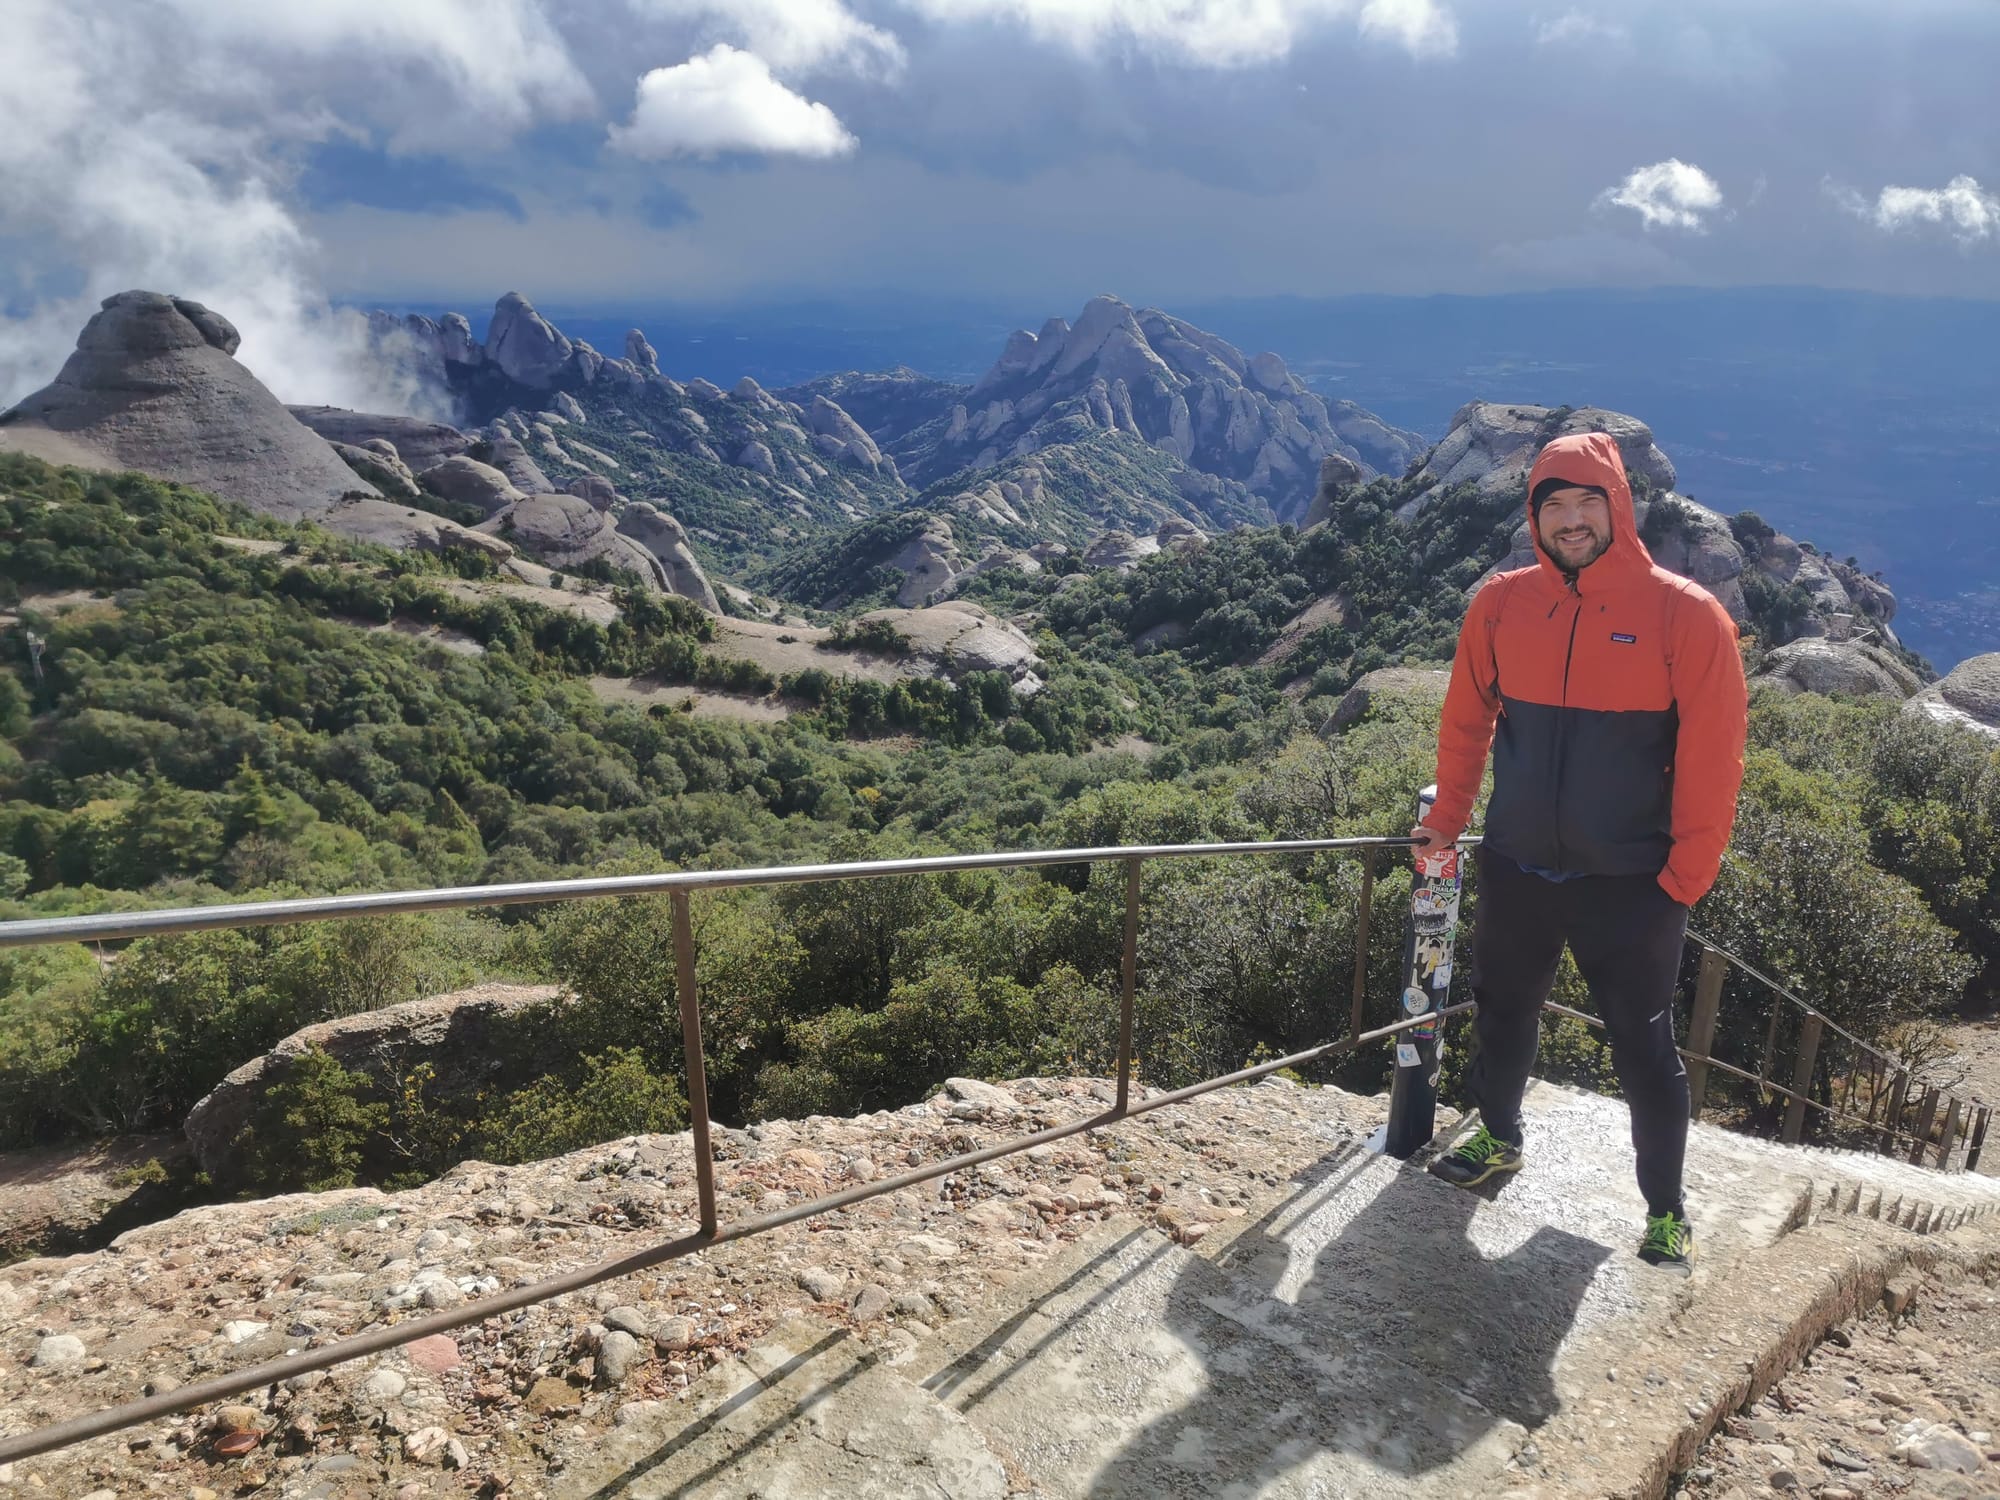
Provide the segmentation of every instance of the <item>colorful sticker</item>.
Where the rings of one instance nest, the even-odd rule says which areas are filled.
[[[1418,857],[1417,864],[1418,872],[1423,878],[1442,881],[1456,880],[1459,873],[1459,851],[1454,847]]]

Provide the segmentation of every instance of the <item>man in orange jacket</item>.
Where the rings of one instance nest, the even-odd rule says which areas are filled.
[[[1681,1182],[1690,1104],[1686,1073],[1675,1047],[1672,1010],[1689,909],[1713,884],[1734,818],[1747,725],[1746,690],[1734,622],[1705,589],[1654,565],[1638,534],[1629,484],[1615,441],[1600,432],[1559,437],[1540,452],[1529,478],[1529,518],[1537,564],[1497,575],[1473,599],[1461,630],[1439,733],[1436,806],[1414,833],[1422,850],[1450,843],[1465,831],[1490,746],[1495,775],[1478,856],[1478,909],[1473,945],[1476,1050],[1467,1084],[1481,1121],[1470,1140],[1432,1162],[1432,1173],[1465,1187],[1522,1166],[1521,1103],[1539,1042],[1539,1016],[1567,944],[1603,1018],[1632,1125],[1638,1180],[1649,1214],[1639,1253],[1651,1263],[1686,1267],[1694,1249]]]

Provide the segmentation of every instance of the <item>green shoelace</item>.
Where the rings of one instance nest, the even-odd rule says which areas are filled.
[[[1686,1225],[1675,1213],[1657,1216],[1648,1216],[1641,1248],[1678,1259],[1685,1251]]]
[[[1474,1164],[1483,1165],[1494,1156],[1512,1148],[1511,1143],[1497,1136],[1481,1124],[1470,1138],[1455,1150],[1454,1155]]]

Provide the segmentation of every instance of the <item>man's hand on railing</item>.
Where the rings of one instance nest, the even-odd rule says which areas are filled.
[[[1419,824],[1411,829],[1410,836],[1417,841],[1412,850],[1413,858],[1420,858],[1441,848],[1448,847],[1453,841],[1446,838],[1437,830],[1427,825]]]

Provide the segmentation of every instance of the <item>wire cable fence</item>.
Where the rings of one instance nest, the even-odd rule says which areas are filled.
[[[100,943],[214,930],[297,924],[396,913],[513,906],[667,894],[674,959],[674,997],[682,1036],[696,1185],[696,1222],[692,1230],[621,1257],[488,1295],[463,1306],[419,1315],[27,1433],[0,1437],[0,1463],[11,1462],[179,1413],[650,1269],[718,1244],[741,1240],[1226,1088],[1339,1057],[1474,1009],[1467,999],[1365,1030],[1371,948],[1403,934],[1374,913],[1380,854],[1410,849],[1407,836],[995,852],[835,864],[637,875],[309,898],[106,915],[0,922],[0,949],[73,942]],[[724,1221],[719,1217],[690,895],[696,892],[829,881],[1108,864],[1124,869],[1114,1102],[1102,1112],[768,1213]],[[1361,860],[1354,918],[1354,958],[1344,1034],[1182,1087],[1135,1092],[1134,1024],[1144,867],[1151,861],[1327,855]],[[1697,1119],[1704,1110],[1711,1072],[1744,1081],[1784,1104],[1781,1137],[1799,1141],[1808,1109],[1852,1126],[1884,1150],[1976,1168],[1990,1110],[1982,1104],[1915,1084],[1907,1064],[1832,1024],[1784,987],[1698,935],[1701,954],[1686,1047]],[[1715,1054],[1724,976],[1733,967],[1768,994],[1769,1019],[1756,1067]],[[1829,1033],[1852,1052],[1844,1071],[1823,1075],[1822,1045]],[[1550,1010],[1599,1026],[1585,1013],[1551,1003]],[[1331,995],[1320,998],[1327,1017],[1338,1010]],[[1824,1097],[1835,1083],[1841,1102]]]

